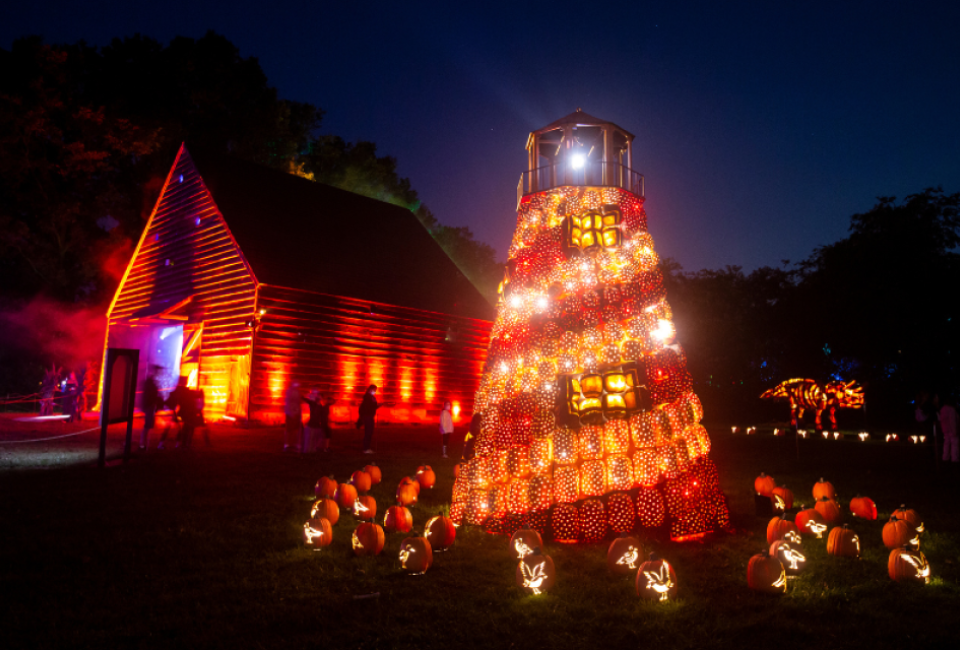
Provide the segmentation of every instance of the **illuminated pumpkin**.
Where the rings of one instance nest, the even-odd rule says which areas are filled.
[[[765,548],[764,551],[750,558],[748,565],[747,574],[748,588],[764,593],[781,594],[787,592],[787,583],[785,567],[777,557],[772,558]]]
[[[662,602],[675,599],[677,591],[677,577],[671,565],[665,560],[659,559],[655,554],[651,553],[648,560],[639,567],[637,574],[635,586],[637,594],[641,599]]]
[[[401,482],[398,487],[396,496],[398,505],[406,507],[416,503],[418,499],[418,494],[417,489],[413,486],[418,485],[415,481],[411,482],[407,481],[408,482]]]
[[[544,554],[540,548],[536,548],[520,561],[516,570],[516,584],[527,593],[536,595],[545,592],[554,586],[556,580],[554,564],[552,558]]]
[[[614,574],[632,575],[636,572],[641,562],[643,551],[641,544],[636,537],[624,534],[613,540],[608,548],[607,557],[607,567]]]
[[[795,523],[784,517],[774,517],[768,524],[766,533],[767,537],[767,543],[771,544],[775,541],[785,539],[789,533],[798,534],[798,528]]]
[[[798,575],[805,568],[806,562],[806,558],[801,552],[801,546],[797,543],[783,539],[775,541],[771,544],[769,554],[780,561],[788,575]]]
[[[426,523],[424,535],[430,542],[433,549],[438,552],[446,551],[454,542],[456,535],[456,528],[451,520],[441,512]]]
[[[772,492],[772,497],[774,501],[783,506],[778,508],[778,510],[784,511],[792,509],[794,497],[793,493],[784,485],[774,488]],[[779,497],[780,501],[776,502]]]
[[[455,479],[460,477],[461,464],[459,463],[458,463],[454,465],[453,470],[454,477]]]
[[[363,494],[370,490],[372,483],[372,478],[368,473],[362,470],[358,470],[352,474],[350,482],[356,489],[358,493]]]
[[[321,548],[330,545],[333,538],[331,522],[325,518],[313,518],[303,524],[304,543],[306,547],[317,551]]]
[[[366,521],[372,521],[376,515],[377,506],[374,497],[363,495],[358,497],[354,504],[353,513],[356,518]]]
[[[801,509],[796,516],[795,521],[797,528],[802,535],[812,535],[819,539],[823,537],[823,533],[827,528],[827,522],[818,510],[814,508],[805,509]]]
[[[352,545],[353,551],[356,556],[373,556],[377,555],[382,551],[384,544],[384,533],[383,528],[374,523],[362,523],[355,530],[352,535]]]
[[[399,558],[402,569],[406,572],[415,575],[419,575],[425,573],[432,566],[433,554],[430,541],[423,537],[410,537],[404,539],[400,544]]]
[[[390,506],[387,511],[384,520],[384,529],[391,532],[408,532],[412,530],[413,522],[411,513],[406,507],[398,506]]]
[[[336,525],[339,519],[340,514],[338,505],[332,498],[322,498],[317,500],[312,504],[311,511],[311,519],[320,518],[327,519],[331,525]]]
[[[776,487],[774,478],[763,473],[762,473],[755,479],[754,488],[756,493],[765,496],[772,497],[774,488]]]
[[[534,548],[542,548],[542,539],[539,533],[533,529],[528,527],[524,527],[517,530],[511,538],[509,545],[511,553],[515,555],[516,559],[521,560],[527,555],[531,554]]]
[[[554,541],[561,543],[573,544],[579,542],[579,513],[576,507],[570,504],[559,504],[554,507],[551,517],[551,521],[554,537]]]
[[[819,501],[823,498],[834,500],[836,499],[836,493],[832,484],[821,477],[820,481],[816,483],[813,488],[813,496],[816,501]]]
[[[579,513],[579,528],[584,541],[589,543],[601,541],[605,536],[607,532],[607,524],[604,505],[599,499],[588,499],[582,503]]]
[[[899,509],[895,510],[892,515],[900,519],[905,521],[915,529],[918,534],[924,532],[924,528],[923,523],[918,513],[912,509],[907,509],[905,505],[902,504]]]
[[[365,466],[363,469],[363,471],[370,475],[372,485],[376,485],[380,483],[382,479],[382,473],[379,467],[375,464],[372,463]]]
[[[607,518],[610,529],[617,533],[625,533],[633,530],[636,524],[636,511],[633,501],[628,494],[621,492],[616,492],[609,495],[607,503]]]
[[[922,552],[910,550],[907,546],[903,548],[892,550],[888,560],[888,572],[891,578],[896,581],[916,581],[926,584],[930,582],[931,568]]]
[[[357,499],[358,495],[356,488],[348,483],[340,483],[337,487],[335,498],[341,508],[351,510]]]
[[[837,502],[829,498],[823,497],[816,503],[815,508],[821,515],[826,523],[839,523],[843,518],[841,510]]]
[[[858,496],[851,500],[850,507],[853,515],[868,520],[877,520],[877,509],[875,504],[871,498]]]
[[[332,476],[329,477],[323,477],[319,479],[315,486],[315,494],[317,498],[322,498],[326,497],[333,498],[336,493],[337,487],[337,483]]]
[[[884,526],[882,530],[882,538],[885,546],[889,549],[896,549],[904,546],[919,547],[919,537],[914,527],[907,522],[896,517],[892,517]]]
[[[429,465],[423,465],[418,468],[415,477],[416,480],[422,488],[428,489],[432,489],[435,483],[436,479],[435,473]]]
[[[836,556],[860,558],[860,542],[857,534],[845,524],[843,526],[835,527],[830,531],[827,542],[827,553]]]

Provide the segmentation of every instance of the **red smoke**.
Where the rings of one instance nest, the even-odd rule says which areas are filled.
[[[53,364],[64,367],[64,371],[77,369],[88,361],[100,363],[105,333],[106,307],[84,307],[60,303],[41,296],[16,307],[0,311],[0,335],[4,336],[7,346],[19,348],[20,354],[36,360],[36,365],[49,368]]]

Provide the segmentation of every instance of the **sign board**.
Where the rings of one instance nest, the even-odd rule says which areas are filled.
[[[99,464],[102,468],[105,464],[107,428],[111,423],[127,422],[123,461],[128,462],[132,440],[133,421],[139,353],[139,349],[108,348],[102,374],[101,432]]]

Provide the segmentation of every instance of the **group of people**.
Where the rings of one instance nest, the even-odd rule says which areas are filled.
[[[86,402],[85,387],[83,379],[85,375],[85,369],[81,369],[79,379],[76,372],[70,372],[66,379],[61,380],[61,370],[55,366],[45,373],[44,378],[41,382],[40,397],[40,416],[54,416],[54,404],[58,391],[61,400],[62,414],[67,416],[66,422],[79,421]]]
[[[209,446],[210,442],[208,429],[204,425],[203,415],[205,398],[202,390],[189,388],[187,376],[180,376],[177,386],[165,399],[162,395],[156,380],[156,370],[151,369],[143,384],[141,407],[144,413],[144,426],[141,433],[140,444],[141,452],[147,448],[149,431],[156,427],[156,414],[166,408],[171,412],[171,420],[163,429],[157,449],[164,449],[167,438],[176,427],[176,448],[188,448],[192,445],[193,436],[197,428],[201,427],[204,434],[205,443]]]
[[[934,438],[939,437],[936,432],[942,433],[943,443],[943,450],[942,461],[956,463],[960,462],[960,440],[958,440],[958,417],[956,400],[949,396],[942,399],[938,394],[921,393],[917,398],[915,416],[916,421],[934,427]]]

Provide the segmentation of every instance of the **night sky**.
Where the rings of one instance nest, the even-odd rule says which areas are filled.
[[[38,33],[51,43],[85,41],[96,46],[138,32],[167,43],[176,34],[198,38],[211,28],[237,44],[243,57],[256,56],[281,97],[314,103],[326,111],[322,132],[377,142],[379,153],[397,157],[400,171],[444,224],[468,226],[504,258],[515,226],[516,183],[526,164],[527,134],[579,108],[635,133],[634,168],[645,175],[649,226],[660,255],[675,258],[688,271],[739,264],[746,270],[806,258],[816,246],[844,237],[852,214],[870,209],[879,195],[902,197],[938,184],[951,193],[960,190],[960,2],[881,1],[635,2],[422,3],[418,2],[130,2],[9,2],[0,13],[0,47],[8,49],[16,37]]]

